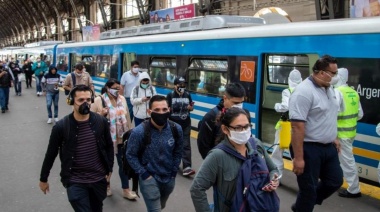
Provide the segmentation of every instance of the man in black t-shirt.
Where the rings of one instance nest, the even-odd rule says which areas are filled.
[[[195,173],[191,166],[191,147],[190,140],[191,124],[190,113],[193,109],[193,104],[192,99],[190,93],[185,90],[186,86],[186,81],[184,77],[177,77],[174,81],[174,91],[167,94],[167,99],[170,109],[171,114],[169,119],[177,123],[182,126],[183,132],[183,151],[182,156],[183,172],[183,176],[187,176],[194,175]]]

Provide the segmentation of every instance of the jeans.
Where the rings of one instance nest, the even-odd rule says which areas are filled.
[[[35,76],[36,84],[36,91],[38,92],[42,92],[41,81],[41,80],[43,76],[42,75],[40,76]]]
[[[18,95],[16,94],[21,93],[22,90],[21,81],[19,81],[18,77],[15,77],[14,82],[14,86],[15,94]]]
[[[134,117],[135,121],[135,127],[136,127],[142,123],[145,119],[140,119],[136,117]]]
[[[9,87],[0,87],[0,104],[1,110],[5,110],[6,106],[6,89],[10,90],[9,89]]]
[[[161,211],[161,209],[165,208],[167,200],[174,189],[175,183],[175,178],[171,178],[173,179],[167,183],[161,183],[157,181],[152,177],[150,177],[150,179],[143,180],[139,177],[140,190],[143,196],[147,209],[148,212],[157,212]]]
[[[296,203],[296,210],[302,212],[312,212],[315,204],[321,205],[324,199],[328,198],[328,197],[339,189],[343,183],[343,174],[339,162],[338,153],[336,148],[332,143],[328,144],[315,143],[311,142],[304,142],[303,146],[305,167],[303,174],[297,176],[297,180],[299,188]],[[290,148],[292,156],[293,158],[293,152]]]
[[[126,101],[128,108],[128,114],[129,112],[131,122],[132,122],[134,117],[133,114],[133,106],[130,100],[131,99],[126,97]],[[136,123],[135,126],[137,126]]]
[[[48,116],[48,118],[52,118],[52,112],[51,107],[53,103],[54,105],[54,118],[57,118],[58,116],[58,109],[59,93],[53,93],[47,92],[46,95],[46,101]]]
[[[9,87],[0,87],[0,105],[2,110],[4,110],[8,108],[9,94]]]
[[[183,144],[182,159],[183,169],[187,168],[188,167],[192,167],[191,156],[191,145],[190,140],[191,124],[187,126],[186,127],[182,126],[183,132]]]
[[[70,183],[67,189],[67,193],[69,201],[75,212],[102,212],[103,202],[107,195],[106,193],[107,185],[106,178],[94,183]]]
[[[117,160],[119,168],[119,174],[121,181],[122,185],[122,189],[129,189],[129,179],[127,175],[123,172],[123,166],[121,157],[123,153],[122,150],[122,145],[117,145],[118,151],[116,155]]]

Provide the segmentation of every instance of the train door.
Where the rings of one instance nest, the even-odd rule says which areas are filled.
[[[262,86],[261,109],[260,127],[261,129],[260,139],[265,143],[272,145],[275,139],[275,128],[276,124],[280,118],[281,114],[276,112],[274,109],[275,103],[281,103],[283,90],[288,88],[288,77],[290,72],[295,69],[299,70],[303,79],[306,79],[312,72],[312,66],[318,58],[318,55],[314,54],[265,54],[263,57],[263,67],[262,65],[263,73],[262,72],[263,79]]]
[[[122,59],[120,60],[121,64],[121,70],[119,72],[118,76],[122,76],[124,72],[128,72],[126,71],[130,70],[131,66],[131,62],[135,60],[136,60],[136,54],[134,53],[121,53],[121,57]]]

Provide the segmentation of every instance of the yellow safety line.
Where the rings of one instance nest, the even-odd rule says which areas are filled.
[[[380,200],[380,188],[378,187],[367,184],[361,182],[359,183],[360,185],[361,193],[364,195],[366,195],[376,199]],[[292,161],[285,159],[284,160],[284,168],[291,171],[293,168],[293,166]],[[368,156],[367,152],[371,152],[367,150],[358,150],[358,148],[354,148],[354,153],[360,155],[366,155],[367,158]],[[195,138],[196,139],[198,135],[198,132],[193,130],[191,132],[191,137]],[[380,158],[380,154],[378,153],[373,153],[373,152],[369,154],[373,157],[370,158]],[[343,188],[347,189],[348,186],[345,180],[344,183],[342,186]]]

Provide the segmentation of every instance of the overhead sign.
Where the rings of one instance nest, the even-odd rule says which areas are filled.
[[[93,41],[100,40],[100,25],[98,24],[91,26],[86,26],[82,27],[82,33],[83,41]]]
[[[196,16],[196,4],[190,4],[188,5],[187,5],[171,8],[153,11],[150,12],[150,23],[160,23],[187,18],[191,18]]]

